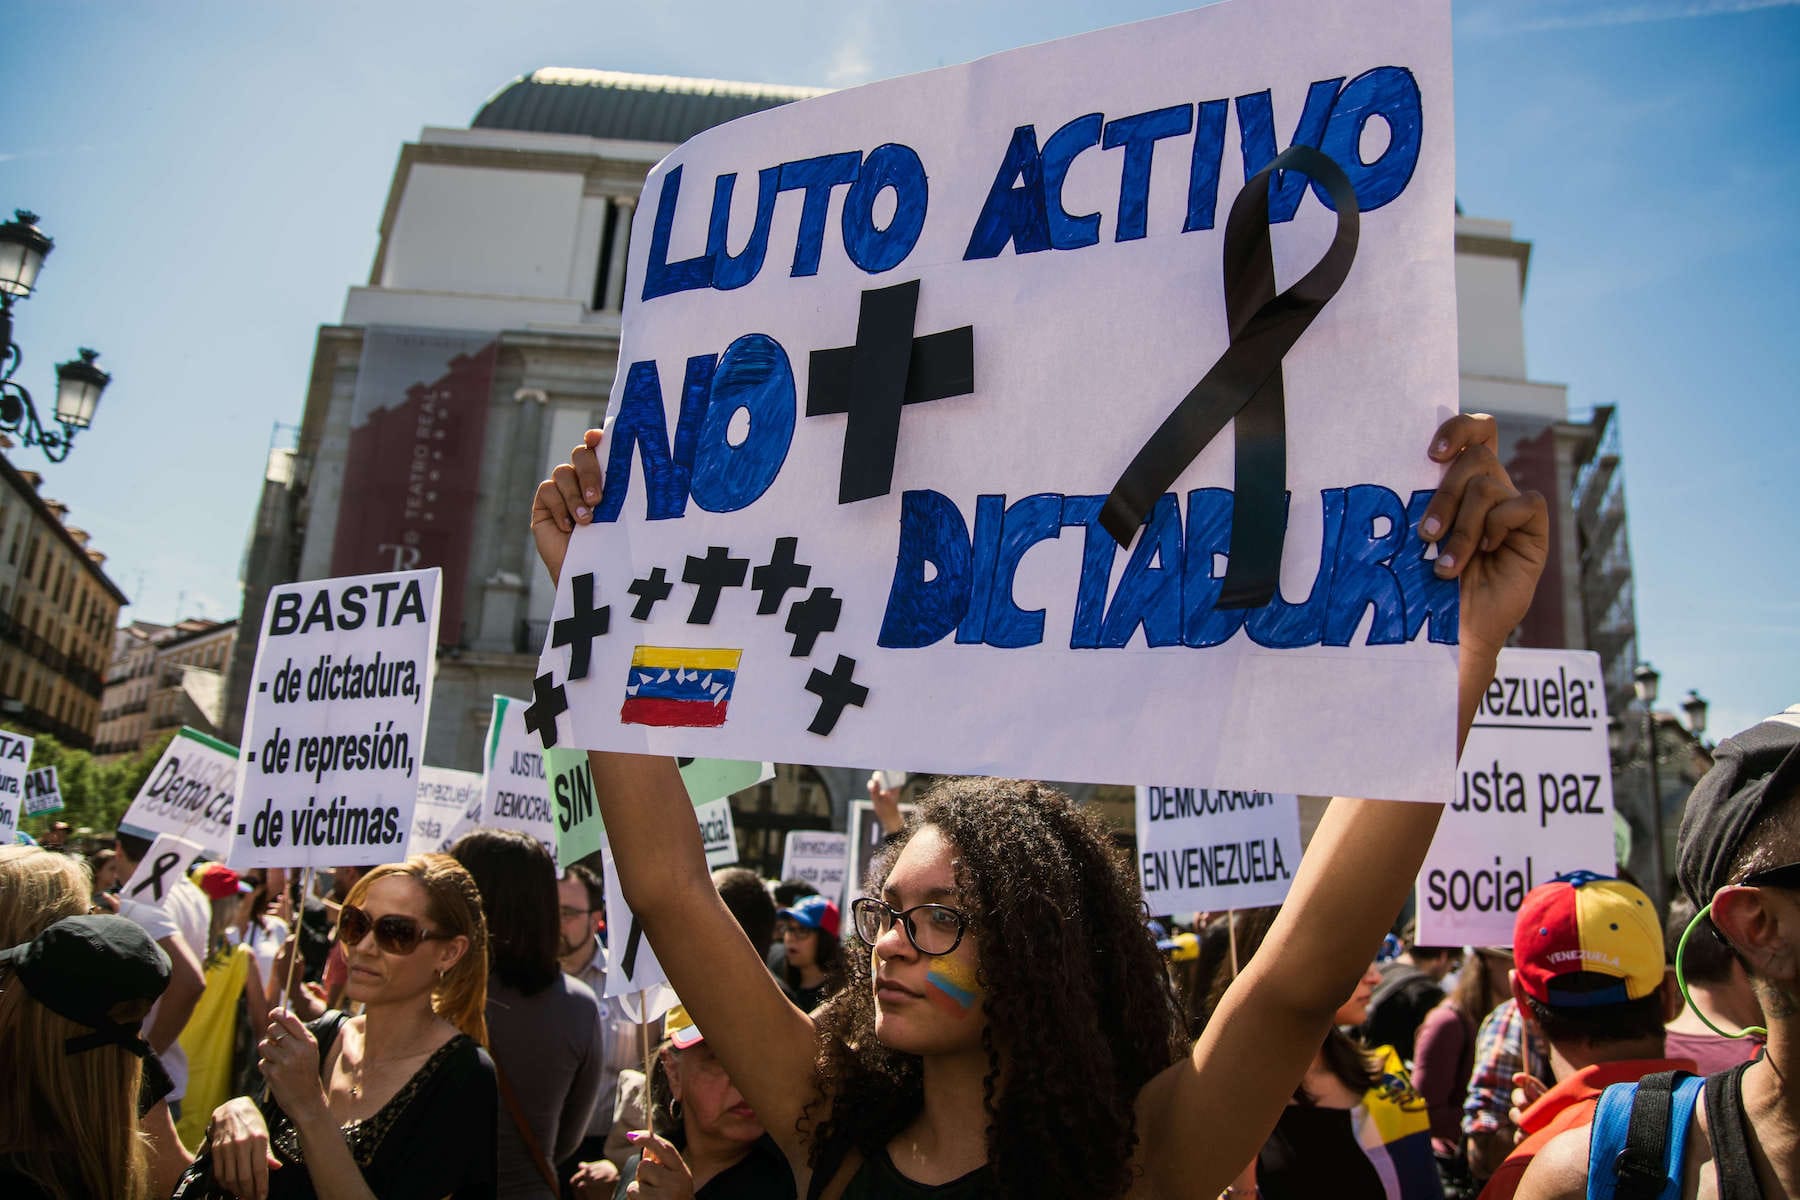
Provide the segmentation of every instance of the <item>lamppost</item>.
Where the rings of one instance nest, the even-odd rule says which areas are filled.
[[[25,446],[38,445],[52,462],[61,462],[69,455],[76,432],[88,428],[110,375],[96,365],[97,352],[82,347],[78,358],[56,366],[58,386],[54,416],[62,431],[44,428],[28,390],[12,379],[22,360],[22,351],[12,339],[13,302],[32,296],[38,273],[55,243],[38,228],[36,214],[17,209],[14,220],[0,225],[0,432],[19,433]]]
[[[1696,689],[1689,689],[1688,695],[1682,706],[1689,728],[1701,749],[1710,752],[1710,748],[1703,739],[1707,724],[1709,702],[1699,695]]]
[[[1655,720],[1653,708],[1657,695],[1660,675],[1649,663],[1641,663],[1634,672],[1634,694],[1644,709],[1645,743],[1648,764],[1651,834],[1654,865],[1651,896],[1659,912],[1665,911],[1665,843],[1659,778]]]

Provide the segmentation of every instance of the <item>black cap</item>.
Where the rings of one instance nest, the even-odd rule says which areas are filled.
[[[1716,890],[1734,882],[1728,875],[1732,864],[1741,854],[1745,837],[1760,817],[1800,783],[1800,704],[1795,706],[1719,743],[1713,754],[1714,764],[1695,786],[1687,803],[1678,841],[1677,876],[1682,887],[1698,909],[1710,903]]]
[[[65,917],[46,928],[29,942],[0,952],[0,969],[10,969],[34,999],[56,1014],[96,1032],[67,1040],[67,1052],[71,1054],[109,1044],[117,1044],[142,1057],[149,1049],[139,1036],[139,1023],[121,1024],[110,1016],[116,1004],[138,1001],[148,1004],[161,996],[169,981],[170,963],[165,953],[141,927],[126,918],[107,914]]]

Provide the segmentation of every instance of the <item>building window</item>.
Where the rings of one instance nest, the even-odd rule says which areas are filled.
[[[606,309],[606,293],[612,260],[616,250],[614,232],[617,203],[609,197],[604,201],[601,245],[595,277],[591,307],[595,312]]]

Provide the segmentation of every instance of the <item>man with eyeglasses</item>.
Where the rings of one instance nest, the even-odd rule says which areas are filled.
[[[1767,1050],[1755,1060],[1699,1081],[1668,1080],[1602,1096],[1593,1134],[1576,1130],[1551,1142],[1526,1175],[1517,1195],[1532,1200],[1557,1200],[1586,1196],[1646,1197],[1677,1196],[1749,1200],[1800,1195],[1800,704],[1718,744],[1713,765],[1688,799],[1678,844],[1677,874],[1683,889],[1700,910],[1688,938],[1710,936],[1700,918],[1710,913],[1712,923],[1745,965],[1767,1020]]]

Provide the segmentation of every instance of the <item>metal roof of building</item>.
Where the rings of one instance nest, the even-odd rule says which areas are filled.
[[[471,127],[583,135],[599,138],[678,144],[703,130],[747,114],[825,93],[828,89],[571,68],[542,68],[507,84],[486,102]]]

